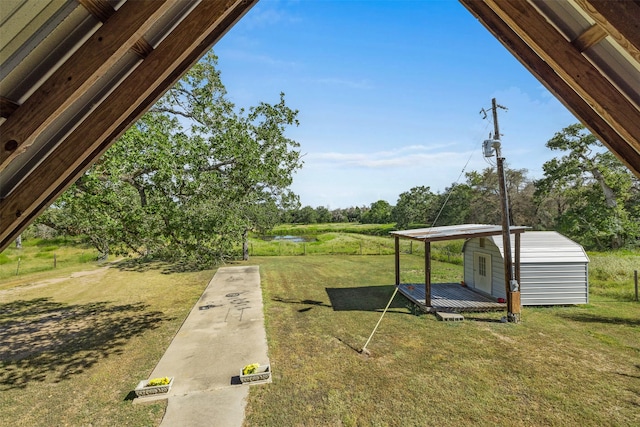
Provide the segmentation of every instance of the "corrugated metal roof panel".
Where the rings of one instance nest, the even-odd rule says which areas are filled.
[[[463,224],[459,225],[444,226],[418,229],[393,231],[390,234],[403,238],[425,241],[463,239],[475,237],[495,235],[502,233],[502,225],[476,224]],[[520,226],[514,226],[510,228],[512,233],[522,233],[530,227]]]
[[[589,262],[589,259],[582,246],[561,234],[554,231],[535,231],[521,234],[521,251],[520,256],[522,264],[529,263],[540,263],[544,262],[551,263],[582,262]],[[498,248],[502,256],[504,256],[503,244],[501,236],[491,236],[492,241]],[[512,235],[512,256],[515,252],[515,247],[514,238]]]

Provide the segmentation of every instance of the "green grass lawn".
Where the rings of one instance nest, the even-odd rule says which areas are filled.
[[[95,265],[98,254],[96,250],[80,243],[77,239],[64,238],[47,240],[39,239],[23,239],[23,248],[18,250],[13,244],[0,253],[0,281],[5,281],[34,273],[43,273],[40,277],[49,277],[52,272],[69,272],[73,271],[83,264],[89,269],[91,265]]]
[[[298,233],[309,232],[305,234],[293,234],[293,230],[289,230],[292,236],[304,236],[311,240],[307,242],[295,242],[284,240],[264,240],[254,237],[249,240],[249,256],[332,255],[390,255],[395,253],[395,243],[393,238],[387,235],[377,235],[359,234],[353,231],[330,231],[326,229],[320,233],[315,230],[309,233],[310,226],[299,226]],[[462,253],[463,239],[450,241],[436,242],[431,244],[432,259],[462,265],[463,261]],[[419,255],[424,255],[424,244],[400,238],[399,244],[401,253]],[[281,237],[288,234],[280,234]]]
[[[372,235],[387,236],[390,231],[396,230],[395,224],[391,223],[387,224],[371,224],[349,223],[320,223],[318,224],[284,224],[278,225],[271,230],[270,235],[313,235],[327,233],[351,233]]]
[[[261,268],[270,356],[274,375],[273,385],[252,388],[247,411],[247,424],[252,426],[283,425],[485,425],[638,425],[640,421],[640,305],[633,302],[612,302],[595,297],[588,306],[541,308],[524,308],[522,324],[504,324],[496,321],[505,313],[469,314],[464,322],[439,322],[431,315],[415,316],[410,314],[401,297],[397,297],[369,346],[372,356],[367,359],[356,352],[367,340],[393,290],[393,257],[285,257],[256,259]],[[402,264],[407,269],[419,272],[422,260],[418,257],[407,257]]]
[[[273,384],[251,387],[246,413],[248,426],[341,425],[365,426],[460,425],[640,425],[640,304],[632,301],[629,271],[640,260],[637,253],[616,255],[591,254],[591,301],[585,306],[524,308],[520,325],[498,323],[503,313],[466,314],[464,322],[440,322],[430,315],[414,316],[402,296],[397,295],[369,346],[370,358],[359,354],[393,292],[394,266],[393,255],[346,255],[253,257],[248,263],[260,266]],[[0,278],[0,426],[94,425],[152,426],[160,423],[165,404],[133,405],[126,398],[139,380],[147,378],[215,271],[174,273],[169,266],[131,264],[107,267],[79,261],[73,267]],[[405,254],[402,260],[402,281],[423,280],[423,257]],[[434,261],[432,267],[435,281],[460,281],[462,266]],[[15,273],[16,263],[3,264]]]
[[[139,380],[148,378],[185,318],[214,274],[212,270],[193,273],[168,273],[163,266],[156,264],[149,269],[133,265],[127,268],[84,266],[93,269],[84,271],[77,265],[74,273],[58,270],[50,272],[50,278],[44,281],[41,272],[0,281],[0,415],[0,426],[158,426],[164,413],[165,404],[133,405],[126,399]]]

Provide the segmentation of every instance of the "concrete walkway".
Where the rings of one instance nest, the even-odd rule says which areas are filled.
[[[215,275],[183,324],[149,378],[173,376],[174,382],[169,394],[158,398],[168,398],[168,405],[161,427],[218,426],[241,426],[244,420],[244,411],[249,385],[240,385],[239,374],[244,365],[252,363],[269,364],[267,349],[259,271],[257,266],[221,267]],[[134,403],[141,403],[154,398],[135,399]]]

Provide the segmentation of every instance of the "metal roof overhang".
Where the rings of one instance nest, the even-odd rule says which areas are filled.
[[[427,242],[461,239],[468,239],[478,237],[483,237],[501,235],[504,228],[500,225],[471,224],[460,225],[435,227],[409,230],[397,231],[390,232],[391,235],[401,238]],[[511,226],[510,229],[511,234],[519,234],[524,232],[531,227],[521,226]]]
[[[0,251],[4,248],[92,164],[123,133],[248,11],[258,0],[2,0],[0,7]],[[640,1],[575,0],[559,1],[521,0],[460,0],[510,51],[640,178]]]
[[[544,0],[459,0],[463,5],[549,90],[636,175],[640,178],[640,1],[579,0],[548,1]]]
[[[0,5],[0,208],[0,250],[4,248],[94,162],[234,25],[258,0],[3,0]]]

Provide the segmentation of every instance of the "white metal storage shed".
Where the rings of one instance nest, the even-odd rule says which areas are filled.
[[[532,231],[521,234],[520,275],[521,301],[522,305],[549,305],[582,304],[588,303],[588,268],[589,258],[581,245],[554,231],[537,232]],[[504,254],[502,236],[491,236],[468,239],[463,246],[464,262],[464,280],[467,287],[496,298],[506,298],[504,267]]]

